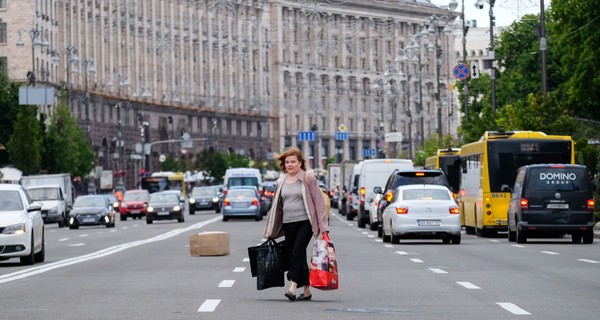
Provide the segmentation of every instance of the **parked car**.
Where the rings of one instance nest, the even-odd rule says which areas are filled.
[[[200,186],[193,188],[189,198],[190,210],[190,214],[194,215],[197,210],[204,210],[206,209],[211,210],[211,209],[216,211],[216,213],[220,213],[219,195],[219,191],[218,187],[212,186]]]
[[[562,236],[566,234],[571,234],[572,242],[589,244],[593,243],[594,211],[595,202],[593,197],[594,187],[590,180],[587,168],[582,165],[558,164],[535,164],[524,166],[518,169],[512,191],[506,185],[502,188],[511,192],[511,196],[508,214],[508,240],[520,243],[525,243],[528,237],[545,236]]]
[[[382,216],[383,242],[399,243],[401,238],[441,238],[445,244],[449,243],[460,244],[461,240],[461,227],[460,210],[449,189],[445,186],[433,185],[408,185],[399,187],[393,192],[392,201],[385,209]]]
[[[45,245],[44,222],[41,215],[42,206],[38,203],[33,203],[27,194],[20,185],[12,184],[0,184],[0,261],[15,258],[19,258],[22,265],[31,265],[37,262],[43,262],[45,259]]]
[[[146,213],[150,194],[147,190],[143,189],[140,190],[136,189],[134,190],[129,190],[125,191],[120,207],[120,220],[125,221],[129,217],[141,219]]]
[[[109,199],[104,195],[84,195],[76,198],[70,213],[69,224],[69,229],[77,229],[81,226],[96,225],[104,225],[108,228],[115,227],[115,212]]]
[[[182,206],[181,208],[180,198],[174,193],[166,191],[150,194],[150,199],[148,205],[146,216],[146,224],[152,224],[156,220],[176,220],[179,222],[184,222],[184,214]]]
[[[383,211],[391,201],[393,191],[399,186],[417,184],[426,184],[446,186],[448,188],[453,192],[457,191],[450,189],[450,187],[444,172],[440,170],[395,170],[389,177],[383,188],[376,186],[373,189],[375,194],[381,194],[381,196],[377,198],[376,211],[370,211],[370,229],[374,231],[378,230],[378,236],[382,238],[382,230],[380,224]]]
[[[223,203],[222,211],[223,221],[228,221],[230,217],[239,217],[254,216],[256,221],[260,221],[263,217],[259,192],[255,187],[235,187],[229,189]]]

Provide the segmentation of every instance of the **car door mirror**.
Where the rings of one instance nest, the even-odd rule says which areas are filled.
[[[31,203],[27,208],[27,210],[28,212],[41,211],[42,207],[43,206],[39,203]]]
[[[382,188],[378,186],[375,186],[373,190],[375,194],[382,194],[383,192],[382,193]]]
[[[381,208],[385,208],[389,203],[388,202],[385,198],[382,198],[379,202],[379,203],[381,207]]]

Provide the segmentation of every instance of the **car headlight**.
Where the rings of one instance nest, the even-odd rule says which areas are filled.
[[[117,202],[113,203],[113,207],[116,208],[120,207],[119,206],[119,204],[120,203]]]
[[[154,208],[152,207],[148,207],[147,210],[147,212],[153,212],[154,210]]]
[[[190,204],[193,204],[197,201],[193,198],[190,198],[189,201]]]
[[[3,231],[1,232],[4,234],[22,234],[26,232],[26,224],[24,223],[20,223],[22,224],[18,224],[12,225],[5,227]]]
[[[211,200],[214,202],[218,202],[219,200],[219,198],[217,197],[215,197]]]
[[[180,206],[176,206],[172,209],[175,211],[180,211],[181,209],[181,207]]]

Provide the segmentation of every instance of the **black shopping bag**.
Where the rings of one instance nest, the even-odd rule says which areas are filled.
[[[282,287],[285,285],[284,280],[284,257],[282,248],[278,247],[275,241],[269,240],[266,244],[259,247],[257,251],[257,290],[261,290],[273,287]]]
[[[284,248],[285,244],[285,240],[278,242],[274,240],[268,240],[260,245],[251,247],[248,247],[248,254],[250,265],[251,273],[252,277],[257,277],[257,263],[258,249],[267,245],[269,241],[273,241],[276,247],[281,249],[283,256],[283,271],[288,271],[287,260],[285,257],[285,253]]]

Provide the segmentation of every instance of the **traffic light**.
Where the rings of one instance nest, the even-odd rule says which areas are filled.
[[[141,177],[145,177],[145,168],[141,168],[140,171],[140,175]]]

